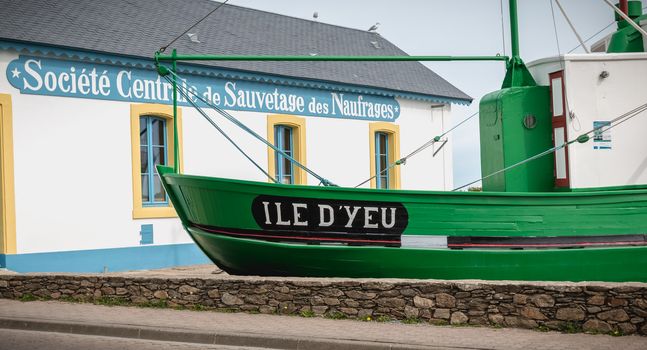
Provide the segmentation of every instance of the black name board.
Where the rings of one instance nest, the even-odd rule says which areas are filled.
[[[332,232],[362,234],[373,234],[393,236],[400,236],[408,224],[408,212],[401,203],[368,201],[344,200],[332,200],[304,198],[261,195],[254,199],[251,209],[255,220],[260,227],[266,230],[324,232]]]

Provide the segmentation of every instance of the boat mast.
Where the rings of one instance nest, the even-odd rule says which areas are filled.
[[[173,140],[174,144],[173,150],[174,158],[173,165],[174,173],[179,174],[179,166],[180,162],[179,155],[179,147],[178,124],[177,119],[178,115],[177,110],[177,81],[176,77],[177,71],[177,60],[173,59],[172,62],[172,71],[174,74],[172,79],[173,97]],[[172,52],[172,57],[176,57],[178,52],[174,48]]]
[[[517,8],[517,4],[516,0],[509,0],[509,9],[511,41],[512,58],[519,57],[519,46],[518,25]]]
[[[502,88],[529,86],[536,86],[537,84],[526,67],[521,58],[519,52],[518,18],[517,15],[517,0],[509,0],[509,9],[511,46],[512,56],[508,62],[506,68],[507,69]]]

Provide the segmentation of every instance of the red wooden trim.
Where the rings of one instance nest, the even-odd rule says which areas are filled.
[[[566,121],[567,110],[566,109],[566,99],[565,88],[564,71],[563,70],[555,72],[549,74],[549,90],[551,105],[551,116],[553,135],[553,144],[555,147],[555,129],[562,127],[564,130],[564,142],[568,142],[568,133]],[[555,187],[570,187],[570,176],[569,157],[568,146],[564,147],[565,159],[565,165],[566,177],[563,179],[557,179],[557,156],[554,157],[554,169]],[[561,78],[562,92],[562,115],[554,116],[553,93],[552,80],[556,78]]]

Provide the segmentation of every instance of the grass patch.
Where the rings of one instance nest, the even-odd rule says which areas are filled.
[[[317,315],[311,310],[304,310],[299,313],[299,314],[301,317],[305,317],[307,318],[314,317]]]
[[[189,308],[191,309],[189,310],[196,311],[207,311],[210,309],[206,306],[201,304],[195,304]],[[165,301],[161,301],[165,304],[167,303]],[[161,306],[165,308],[166,306],[167,305],[163,306]]]
[[[375,318],[376,323],[377,322],[389,322],[393,320],[388,316],[382,315],[381,315]]]
[[[229,313],[234,313],[238,311],[236,309],[228,308],[216,308],[215,310],[216,312]]]
[[[580,325],[576,323],[572,322],[566,322],[560,326],[559,329],[562,332],[571,334],[576,333],[580,333],[582,330]]]
[[[436,319],[434,320],[430,320],[430,322],[432,325],[441,326],[445,326],[449,325],[449,322],[445,320]]]
[[[608,333],[610,335],[616,337],[622,336],[624,335],[622,331],[618,329],[617,329],[615,330],[614,330]]]
[[[22,294],[19,299],[22,302],[27,302],[40,300],[38,297],[31,294],[25,293],[27,294]]]
[[[136,305],[136,306],[146,308],[168,308],[168,304],[166,300],[152,300],[154,301],[149,301],[149,302]],[[198,305],[193,305],[195,306],[191,308],[197,310],[199,310],[194,308]]]
[[[129,301],[123,298],[106,296],[103,296],[99,298],[94,300],[94,304],[108,306],[123,306],[129,305],[133,304]]]
[[[417,324],[421,322],[420,319],[416,318],[406,318],[402,320],[401,323],[406,324]]]
[[[549,332],[550,330],[550,328],[544,325],[541,325],[537,327],[537,331],[542,332]]]
[[[331,319],[346,319],[347,317],[346,315],[340,312],[335,311],[335,312],[328,313],[325,317]]]

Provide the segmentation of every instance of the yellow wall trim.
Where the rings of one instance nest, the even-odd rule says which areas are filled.
[[[159,207],[143,207],[142,202],[141,175],[140,142],[139,130],[140,130],[139,120],[140,116],[156,116],[167,120],[167,141],[168,145],[167,150],[168,165],[173,166],[175,161],[173,153],[174,146],[173,133],[173,106],[157,104],[131,104],[131,126],[132,166],[133,204],[133,219],[158,218],[165,218],[178,217],[171,205]],[[179,165],[181,171],[183,167],[182,146],[182,110],[178,108],[177,116],[178,138],[180,161]]]
[[[381,132],[389,134],[389,144],[388,146],[391,151],[389,155],[389,165],[400,158],[400,138],[399,125],[386,122],[375,122],[369,124],[370,173],[371,179],[370,184],[371,188],[376,188],[377,184],[376,178],[375,139],[375,135],[377,132]],[[391,170],[391,175],[389,181],[389,189],[400,189],[401,185],[400,166],[394,166]]]
[[[7,94],[0,94],[0,196],[1,200],[0,207],[0,254],[16,254],[17,251],[16,240],[15,190],[14,187],[14,156],[13,147],[12,106],[11,95]]]
[[[292,127],[294,131],[293,130],[294,159],[306,167],[306,125],[305,118],[298,117],[290,115],[268,115],[267,120],[267,139],[270,143],[275,144],[274,135],[274,127],[277,125],[282,125]],[[294,168],[294,176],[295,184],[299,184],[303,185],[307,184],[307,173],[302,169],[295,165]],[[268,153],[268,173],[274,177],[276,171],[275,166],[275,151],[269,147],[267,147]]]

